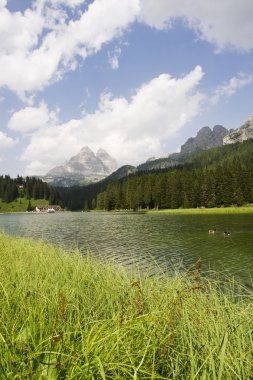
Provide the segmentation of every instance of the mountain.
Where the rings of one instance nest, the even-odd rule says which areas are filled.
[[[200,129],[197,134],[196,137],[192,137],[187,140],[185,144],[182,145],[180,153],[174,153],[168,157],[173,158],[179,159],[188,157],[194,153],[223,145],[223,139],[229,132],[227,129],[220,125],[215,125],[212,130],[210,127],[206,126]]]
[[[211,148],[218,147],[223,145],[223,139],[230,131],[220,125],[215,125],[212,130],[210,127],[206,126],[200,129],[197,134],[196,137],[192,137],[187,140],[185,144],[182,145],[179,153],[172,153],[167,157],[156,159],[150,159],[146,162],[138,166],[137,169],[140,171],[152,170],[163,169],[177,166],[181,164],[189,157],[193,154],[196,153],[207,150]]]
[[[164,157],[158,159],[146,161],[146,162],[137,166],[137,171],[146,171],[155,170],[164,169],[176,166],[180,164],[180,159],[175,159],[168,157]]]
[[[232,144],[238,142],[242,142],[251,139],[253,139],[253,116],[251,116],[241,127],[233,131],[223,138],[223,143],[224,145],[228,144]]]
[[[215,207],[228,206],[232,204],[240,205],[244,203],[253,203],[253,139],[241,143],[229,144],[196,153],[194,153],[177,167],[169,168],[164,170],[138,171],[134,167],[124,166],[102,181],[86,186],[71,188],[65,188],[57,189],[66,208],[72,210],[81,210],[85,204],[88,209],[98,208],[105,209],[124,209],[153,208],[157,206],[161,208]]]
[[[180,153],[175,153],[163,158],[157,159],[151,158],[145,163],[136,167],[125,165],[101,181],[86,186],[71,188],[64,188],[58,189],[65,207],[72,210],[81,210],[85,202],[87,208],[112,209],[132,209],[157,207],[161,208],[196,207],[221,207],[233,204],[240,205],[244,203],[253,203],[253,136],[250,132],[253,125],[253,116],[242,127],[235,131],[229,131],[221,126],[215,126],[213,130],[208,127],[202,128],[195,137],[189,139],[182,145]],[[226,140],[225,136],[233,136],[235,132],[243,136],[247,136],[243,142],[222,144],[223,140]]]
[[[100,192],[90,194],[86,194],[87,204],[102,210],[118,210],[123,209],[134,210],[192,208],[206,208],[236,206],[249,205],[253,203],[253,138],[240,143],[224,145],[220,147],[216,147],[200,152],[192,154],[185,162],[176,168],[171,168],[149,172],[138,172],[133,175],[120,180],[108,183],[106,188],[100,189]]]
[[[206,126],[200,129],[195,137],[191,137],[181,147],[181,152],[171,154],[167,157],[156,159],[153,157],[149,158],[145,163],[141,164],[136,168],[132,166],[127,165],[117,170],[117,163],[105,150],[100,148],[96,154],[87,146],[83,147],[79,153],[71,158],[64,165],[58,166],[50,170],[42,179],[58,187],[66,187],[84,185],[95,183],[104,179],[109,176],[109,180],[122,178],[139,171],[159,170],[177,166],[181,164],[194,153],[206,150],[215,147],[222,146],[224,137],[230,132],[221,125],[217,125],[212,128]]]
[[[84,146],[78,154],[70,158],[64,165],[58,166],[50,170],[43,179],[51,183],[56,186],[65,186],[65,187],[77,185],[84,185],[89,183],[96,182],[103,179],[109,175],[117,169],[117,164],[116,160],[111,157],[104,149],[99,149],[96,154],[87,146]]]
[[[107,177],[105,178],[103,182],[108,182],[121,179],[122,178],[123,178],[136,173],[137,172],[137,168],[133,166],[129,165],[125,165],[121,167]]]

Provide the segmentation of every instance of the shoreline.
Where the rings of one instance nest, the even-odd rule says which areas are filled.
[[[182,215],[195,215],[226,214],[253,214],[253,207],[251,206],[242,206],[240,207],[232,207],[210,208],[200,208],[178,209],[173,209],[151,210],[147,210],[147,214],[151,215],[152,214],[157,215],[161,214]]]
[[[253,205],[251,206],[242,206],[238,207],[232,206],[216,208],[189,208],[181,209],[183,208],[175,209],[152,209],[146,210],[148,209],[136,210],[137,211],[131,210],[109,210],[111,211],[105,210],[97,210],[82,211],[84,210],[76,211],[68,211],[64,210],[54,212],[56,213],[69,212],[91,213],[102,214],[106,213],[113,214],[138,214],[159,215],[163,214],[172,215],[197,215],[226,214],[253,214]],[[34,212],[22,211],[8,211],[10,210],[4,212],[0,212],[0,215],[13,214],[48,214],[48,212],[38,212],[32,211]]]

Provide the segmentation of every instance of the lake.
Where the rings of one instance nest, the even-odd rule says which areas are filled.
[[[115,260],[127,266],[133,265],[143,269],[148,269],[152,272],[168,271],[179,269],[190,268],[200,258],[203,270],[213,269],[237,276],[247,283],[250,283],[253,272],[253,215],[248,214],[216,215],[169,215],[163,214],[159,215],[131,213],[78,213],[64,212],[52,214],[10,214],[0,215],[0,230],[12,235],[31,237],[37,240],[41,239],[65,247],[78,247],[83,253],[90,252],[97,256]],[[216,228],[217,232],[213,235],[209,235],[208,230]],[[231,232],[230,236],[224,236],[225,229]]]

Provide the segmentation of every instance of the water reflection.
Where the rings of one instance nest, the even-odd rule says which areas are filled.
[[[143,268],[150,268],[154,271],[171,270],[179,266],[189,268],[201,257],[202,267],[205,271],[210,268],[242,277],[248,281],[253,270],[253,217],[249,215],[160,215],[140,214],[100,213],[66,213],[51,214],[22,214],[0,215],[0,229],[10,234],[31,237],[35,239],[41,239],[65,247],[76,247],[85,253],[88,251],[107,259],[113,259],[126,265],[133,265]],[[227,230],[231,231],[231,236],[224,237],[223,232]],[[216,233],[209,235],[208,231],[213,228],[217,229]]]

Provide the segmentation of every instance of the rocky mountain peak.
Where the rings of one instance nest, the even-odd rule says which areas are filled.
[[[87,146],[83,147],[80,151],[80,153],[85,153],[94,154],[92,150]]]
[[[253,139],[253,116],[251,116],[242,126],[228,134],[228,135],[224,137],[223,142],[224,145],[238,142],[242,142],[251,139]]]
[[[79,153],[77,155],[70,158],[69,163],[73,163],[76,162],[84,164],[88,161],[91,161],[95,159],[96,157],[93,151],[88,147],[83,147]]]
[[[96,154],[97,156],[102,155],[109,155],[104,149],[100,148],[99,148]]]
[[[215,125],[213,128],[213,133],[216,135],[223,135],[228,133],[228,130],[221,125]]]
[[[96,156],[99,160],[100,159],[107,168],[110,168],[110,174],[115,171],[118,167],[116,160],[109,155],[104,149],[101,148],[97,150]]]
[[[86,179],[97,180],[104,178],[110,174],[117,169],[117,164],[116,160],[109,155],[104,149],[99,149],[96,155],[87,145],[80,150],[78,154],[72,157],[63,165],[54,168],[49,171],[46,176],[54,179],[58,177],[74,179],[72,178],[78,177],[78,181],[80,182],[80,178]]]
[[[221,146],[223,143],[223,139],[229,132],[227,129],[220,125],[215,125],[212,130],[210,127],[206,126],[200,129],[197,134],[196,137],[192,137],[187,140],[186,143],[181,146],[181,150],[180,154],[185,156],[201,150],[206,150],[215,147]]]

